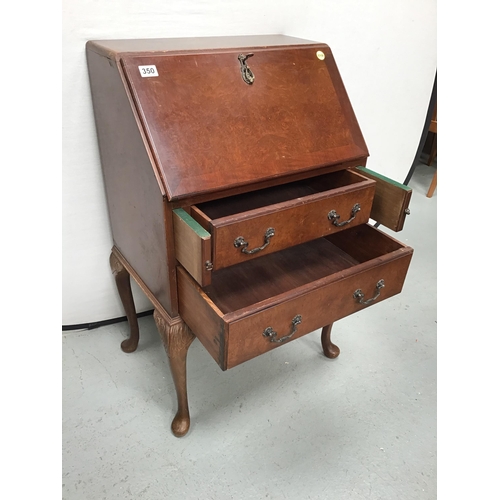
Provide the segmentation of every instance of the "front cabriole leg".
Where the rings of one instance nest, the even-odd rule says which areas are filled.
[[[130,279],[130,274],[124,267],[112,250],[110,257],[110,267],[115,278],[115,282],[128,320],[130,330],[129,337],[121,343],[121,350],[128,353],[134,352],[137,348],[139,340],[139,330],[136,311],[131,288]]]
[[[190,419],[187,394],[186,367],[186,361],[188,349],[195,337],[189,328],[180,318],[176,318],[173,323],[169,323],[159,311],[155,308],[154,317],[155,321],[169,359],[170,367],[177,395],[178,405],[177,413],[172,422],[171,428],[173,433],[176,437],[182,437],[188,432],[190,425]]]
[[[333,324],[333,323],[322,328],[321,339],[323,350],[325,356],[332,359],[337,357],[340,353],[340,349],[336,345],[331,342],[330,336]]]

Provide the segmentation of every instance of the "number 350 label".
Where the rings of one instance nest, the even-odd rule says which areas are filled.
[[[158,73],[157,69],[155,65],[144,65],[142,66],[138,66],[140,73],[142,77],[155,77],[159,76]]]

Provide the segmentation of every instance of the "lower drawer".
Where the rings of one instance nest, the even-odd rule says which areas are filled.
[[[183,319],[223,369],[228,369],[310,332],[401,292],[413,250],[369,225],[362,225],[341,232],[213,273],[211,285],[201,288],[182,267],[178,265],[179,311]]]

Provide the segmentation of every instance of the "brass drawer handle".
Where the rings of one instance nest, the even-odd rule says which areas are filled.
[[[276,338],[277,333],[272,327],[268,327],[263,331],[263,336],[268,337],[271,342],[277,343],[281,343],[287,340],[295,334],[297,330],[297,326],[302,322],[302,315],[296,315],[292,320],[292,325],[291,332],[285,336],[280,338]]]
[[[338,215],[335,210],[331,210],[328,214],[327,216],[330,221],[337,227],[341,227],[348,224],[349,223],[355,218],[357,213],[361,210],[361,207],[359,203],[356,203],[353,207],[351,211],[351,218],[342,222],[337,222],[340,217],[339,213]]]
[[[382,279],[377,282],[375,289],[375,295],[371,298],[363,301],[364,295],[360,288],[356,290],[353,295],[354,298],[357,299],[358,303],[365,305],[368,305],[374,302],[380,295],[380,290],[385,287],[385,283],[383,279]]]
[[[241,252],[247,254],[253,254],[258,252],[262,250],[268,246],[270,242],[270,238],[275,235],[275,228],[268,228],[264,236],[264,244],[260,247],[255,248],[249,251],[247,248],[249,244],[244,238],[245,237],[240,236],[234,240],[234,245],[237,249],[241,247]]]

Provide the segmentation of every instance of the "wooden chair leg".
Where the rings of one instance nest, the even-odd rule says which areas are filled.
[[[426,196],[429,198],[431,198],[432,197],[437,186],[437,171],[436,171],[430,184],[429,189]]]
[[[431,166],[436,156],[437,152],[437,134],[433,134],[430,152],[427,164],[429,166]]]
[[[187,394],[186,363],[187,353],[189,348],[195,337],[191,331],[182,320],[177,320],[174,324],[169,324],[159,311],[155,309],[154,316],[155,321],[169,359],[170,367],[176,391],[178,403],[178,407],[177,412],[172,422],[171,427],[173,434],[177,437],[182,437],[188,432],[190,425],[190,419]]]
[[[340,353],[340,349],[336,345],[331,342],[330,336],[333,324],[333,323],[324,327],[323,327],[321,335],[321,341],[323,349],[325,356],[332,359],[338,357]]]
[[[121,344],[122,351],[129,353],[134,352],[137,348],[139,340],[139,330],[137,318],[130,282],[130,275],[113,252],[110,254],[110,264],[115,280],[116,284],[129,324],[130,331],[128,339],[124,340]]]

